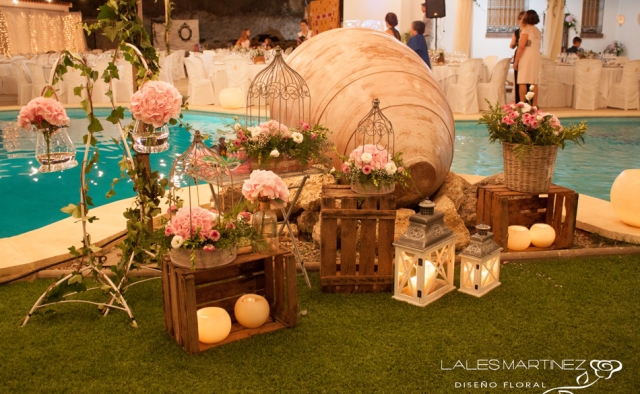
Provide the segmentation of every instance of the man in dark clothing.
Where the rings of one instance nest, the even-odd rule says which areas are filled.
[[[411,37],[408,42],[408,46],[416,52],[425,62],[430,69],[431,67],[430,60],[426,40],[423,35],[425,28],[424,22],[420,21],[414,21],[411,25],[410,33]]]
[[[582,52],[582,49],[580,48],[582,40],[580,37],[577,36],[573,38],[573,46],[571,47],[566,50],[566,53],[576,53]]]

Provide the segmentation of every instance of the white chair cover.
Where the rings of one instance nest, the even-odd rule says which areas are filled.
[[[94,69],[98,72],[98,79],[94,82],[92,94],[92,98],[94,103],[111,103],[111,99],[106,94],[109,89],[109,83],[105,83],[102,76],[109,63],[109,60],[100,60],[97,61]],[[112,95],[115,99],[117,96],[117,88],[114,80],[111,87]]]
[[[184,63],[185,55],[185,51],[179,50],[172,53],[173,57],[172,68],[172,77],[174,81],[181,79],[186,78]]]
[[[206,75],[210,75],[211,71],[211,67],[212,65],[215,61],[216,56],[216,52],[211,50],[205,50],[202,54],[201,58],[203,61],[206,72]]]
[[[38,64],[30,61],[25,63],[25,65],[28,69],[30,73],[32,81],[31,85],[32,85],[31,97],[33,98],[37,97],[41,95],[44,88],[47,84],[42,67]]]
[[[625,110],[632,109],[640,109],[639,87],[640,75],[640,60],[635,60],[624,63],[623,73],[620,82],[612,85],[607,102],[607,107],[621,108]]]
[[[81,85],[86,85],[86,77],[81,75],[80,71],[72,67],[68,67],[67,72],[63,76],[64,88],[66,92],[66,104],[79,104],[86,96],[86,91],[83,87],[81,97],[74,95],[74,88]]]
[[[169,83],[173,85],[174,84],[172,68],[173,68],[173,60],[176,55],[172,54],[165,57],[163,62],[161,63],[160,68],[159,80]]]
[[[496,65],[498,60],[498,56],[492,55],[490,56],[486,56],[483,60],[483,62],[486,66],[488,71],[488,75],[492,75],[493,70]]]
[[[188,85],[188,103],[194,105],[201,105],[214,104],[214,90],[211,82],[204,72],[204,66],[202,63],[201,59],[194,57],[184,58],[185,66],[186,66],[189,80]]]
[[[543,57],[541,61],[541,66],[539,74],[538,97],[538,105],[543,108],[553,107],[554,108],[566,106],[565,85],[557,80],[556,71],[556,66],[554,62],[548,58]]]
[[[31,82],[27,80],[27,76],[24,64],[22,58],[16,61],[12,61],[11,68],[12,76],[16,83],[17,99],[17,105],[24,105],[28,103],[32,98],[32,87]]]
[[[134,92],[133,85],[132,65],[123,59],[116,60],[116,65],[118,69],[119,79],[114,80],[113,83],[115,90],[114,95],[116,102],[121,103],[129,103]]]
[[[478,83],[477,87],[478,105],[480,110],[488,110],[489,106],[485,99],[489,101],[493,106],[496,102],[500,105],[504,105],[506,102],[506,88],[505,86],[510,64],[510,58],[503,58],[495,66],[489,82],[485,83]]]
[[[602,61],[595,59],[580,59],[575,64],[575,79],[573,99],[573,107],[577,109],[594,110],[598,108],[599,84],[602,71]]]
[[[449,85],[446,96],[453,113],[475,113],[479,112],[477,93],[478,78],[483,61],[481,58],[474,58],[466,61],[461,64],[457,83]]]
[[[225,69],[227,80],[227,87],[232,88],[238,88],[242,91],[244,99],[243,106],[246,106],[246,95],[251,82],[248,63],[247,59],[240,57],[227,57],[224,62],[225,64]]]

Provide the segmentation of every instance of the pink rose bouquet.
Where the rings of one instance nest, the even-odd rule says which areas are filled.
[[[142,86],[131,98],[131,102],[129,107],[135,119],[151,125],[156,128],[160,127],[166,124],[170,119],[178,117],[181,111],[182,101],[182,97],[176,88],[171,84],[161,81],[149,81]]]
[[[41,130],[45,129],[52,131],[60,127],[69,125],[70,120],[62,104],[51,98],[37,97],[32,100],[20,110],[18,117],[18,125],[22,128],[29,129],[32,125]]]
[[[543,111],[525,101],[516,104],[494,105],[489,104],[490,109],[484,112],[478,124],[486,124],[488,129],[490,142],[493,143],[497,141],[516,144],[523,147],[536,145],[541,146],[557,145],[564,149],[566,141],[573,141],[579,145],[584,142],[584,134],[587,128],[585,121],[576,125],[572,124],[567,127],[562,126],[560,120],[553,114]],[[533,91],[527,93],[526,99],[530,101],[533,96]],[[526,148],[521,148],[520,156],[525,154]]]
[[[406,181],[410,178],[410,174],[404,169],[401,157],[402,153],[398,152],[393,156],[383,147],[379,145],[365,144],[357,147],[346,157],[339,155],[344,161],[340,168],[341,175],[347,179],[349,183],[372,184],[376,187],[389,186],[397,182],[406,187]]]
[[[236,122],[232,127],[236,135],[229,149],[231,156],[238,157],[242,154],[246,155],[246,158],[255,161],[260,166],[278,158],[292,159],[305,166],[312,162],[326,161],[326,157],[322,154],[328,145],[328,136],[329,130],[319,125],[311,126],[303,121],[296,127],[289,127],[275,120],[270,120],[251,127],[241,127],[236,118]]]
[[[289,197],[289,189],[282,179],[277,175],[271,171],[265,170],[254,170],[250,175],[249,179],[245,179],[242,189],[242,193],[245,198],[250,201],[260,200],[261,201],[274,201],[280,203],[288,201]]]

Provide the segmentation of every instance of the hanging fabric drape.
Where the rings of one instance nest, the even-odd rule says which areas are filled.
[[[554,1],[549,1],[545,20],[544,31],[542,54],[554,60],[560,52],[562,43],[563,26],[564,18],[564,1],[558,0]]]
[[[66,49],[74,51],[85,51],[87,47],[84,34],[82,30],[82,18],[81,13],[74,13],[47,11],[32,9],[0,7],[0,39],[6,30],[7,40],[0,43],[0,54],[5,49],[10,56],[21,53],[41,53],[51,51],[60,51]]]
[[[474,0],[458,0],[457,5],[455,21],[455,26],[454,45],[453,51],[462,52],[470,56],[472,31],[473,22],[472,24]]]

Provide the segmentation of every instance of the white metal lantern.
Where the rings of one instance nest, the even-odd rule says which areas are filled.
[[[444,223],[444,212],[434,212],[435,204],[427,199],[420,203],[420,212],[412,216],[407,231],[394,243],[395,253],[394,298],[420,306],[425,306],[449,292],[455,289],[454,280],[455,242],[456,236]]]
[[[502,249],[494,240],[493,234],[489,231],[491,227],[483,223],[475,227],[479,232],[471,237],[469,246],[460,254],[461,260],[460,287],[459,291],[478,297],[482,296],[501,284],[499,281],[500,267],[500,253]]]

